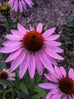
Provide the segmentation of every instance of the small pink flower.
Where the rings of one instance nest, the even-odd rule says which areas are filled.
[[[48,69],[48,70],[53,71],[53,68],[52,63],[53,65],[57,65],[57,64],[55,60],[56,59],[63,60],[63,57],[62,57],[56,53],[62,53],[63,51],[62,49],[57,46],[59,46],[62,44],[56,41],[55,40],[61,36],[59,35],[51,35],[54,33],[56,28],[54,27],[45,31],[46,32],[42,33],[42,25],[40,22],[36,28],[36,30],[33,29],[35,28],[30,27],[30,30],[27,30],[20,24],[17,25],[18,30],[11,30],[12,34],[9,34],[5,36],[8,39],[10,39],[2,44],[6,47],[4,47],[0,49],[0,52],[5,53],[11,53],[7,59],[6,58],[6,62],[8,62],[14,60],[11,65],[11,71],[15,70],[20,64],[19,74],[20,78],[22,78],[27,70],[27,69],[29,70],[29,74],[31,78],[33,78],[35,73],[36,68],[38,73],[41,76],[43,73],[43,66]]]
[[[39,84],[39,87],[46,89],[49,89],[50,90],[46,97],[46,99],[61,99],[62,95],[63,97],[63,99],[67,99],[67,94],[69,97],[69,99],[74,99],[74,71],[71,67],[69,70],[68,77],[65,70],[62,66],[60,67],[55,66],[54,72],[53,73],[51,72],[48,74],[44,74],[45,77],[50,81],[52,82],[48,83],[45,83]]]
[[[0,73],[0,79],[6,79],[10,81],[14,81],[15,80],[14,76],[15,78],[16,74],[11,72],[10,69],[8,69],[4,68]]]
[[[33,4],[31,0],[9,0],[8,4],[11,4],[13,6],[12,10],[15,10],[16,13],[19,7],[20,12],[22,12],[24,7],[25,11],[26,9],[26,4],[31,7],[32,7]]]

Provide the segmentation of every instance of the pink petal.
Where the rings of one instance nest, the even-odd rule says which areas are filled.
[[[51,41],[49,40],[55,40],[59,38],[61,36],[58,34],[54,35],[53,35],[49,37],[48,37],[44,39]]]
[[[74,95],[72,95],[72,98],[74,99]]]
[[[57,93],[57,94],[54,95],[50,98],[53,99],[61,99],[62,94]]]
[[[25,35],[21,33],[17,30],[15,30],[11,29],[11,32],[16,35],[19,35],[22,39],[24,36]]]
[[[10,73],[9,76],[11,77],[15,77],[17,75],[14,73]]]
[[[52,28],[51,28],[46,31],[41,35],[44,37],[48,37],[49,36],[53,33],[54,33],[56,28],[54,27]]]
[[[26,55],[25,52],[23,52],[12,62],[10,70],[11,70],[11,72],[15,70],[23,61]]]
[[[67,95],[66,94],[63,98],[63,99],[67,99]]]
[[[72,77],[73,82],[74,80],[74,72],[73,70]]]
[[[63,78],[59,67],[57,66],[53,66],[55,67],[55,71],[59,77]]]
[[[48,48],[45,48],[45,52],[51,57],[55,59],[63,60],[64,58],[56,53],[52,50]]]
[[[63,53],[64,50],[56,46],[48,45],[47,43],[46,47],[54,51],[59,53]]]
[[[33,4],[31,0],[25,0],[26,4],[27,3],[31,8]]]
[[[9,47],[4,47],[0,49],[0,52],[3,53],[10,53],[15,51],[19,49],[21,46],[19,45],[20,46],[15,47],[17,46]]]
[[[19,0],[19,7],[21,13],[23,11],[22,2]]]
[[[17,40],[22,40],[22,38],[18,35],[12,34],[14,35],[9,34],[5,36],[7,39],[16,41]]]
[[[26,5],[24,1],[23,0],[21,1],[24,9],[26,10]]]
[[[46,89],[52,89],[57,88],[57,85],[49,83],[41,83],[43,84],[39,84],[39,87]]]
[[[29,65],[29,72],[30,78],[33,78],[35,74],[36,65],[35,60],[35,58],[33,54],[31,54],[30,58],[29,62],[30,60]]]
[[[58,92],[58,89],[54,89],[52,90],[47,94],[46,99],[51,99],[51,96]]]
[[[23,44],[21,43],[23,42],[15,41],[6,41],[2,43],[4,46],[9,46],[7,47],[11,46],[10,47],[16,46],[15,47]]]
[[[16,13],[18,9],[18,0],[15,1],[12,11],[13,10],[15,9]]]
[[[51,41],[48,40],[44,41],[45,43],[46,44],[54,46],[58,46],[63,45],[61,43],[56,41]]]
[[[30,31],[35,31],[33,27],[30,26]]]
[[[52,71],[53,73],[53,70],[54,72],[53,67],[50,62],[46,56],[44,52],[40,53],[39,52],[39,57],[42,63],[45,67],[46,68],[50,71]]]
[[[74,71],[71,67],[69,70],[69,74],[68,74],[71,79],[72,79],[72,74]]]
[[[43,72],[43,67],[38,55],[37,54],[35,55],[36,63],[37,71],[40,76],[42,76]]]
[[[66,72],[64,68],[64,67],[61,66],[60,69],[61,72],[64,77],[66,77]]]
[[[20,33],[21,33],[25,35],[26,34],[26,30],[19,22],[17,26],[17,27]]]
[[[58,82],[58,80],[51,74],[44,74],[44,75],[49,81]]]
[[[56,65],[57,65],[57,63],[54,58],[50,57],[45,51],[46,57],[47,57],[51,64]]]
[[[29,54],[27,54],[20,66],[19,73],[19,77],[22,78],[27,70],[27,69],[29,65]]]
[[[22,49],[17,50],[16,52],[14,52],[11,54],[9,56],[6,60],[5,62],[8,62],[13,60],[17,57],[19,57],[17,56],[21,53]]]
[[[8,80],[12,81],[17,80],[15,78],[9,77]]]
[[[36,29],[37,32],[41,33],[42,31],[42,23],[39,23]]]
[[[74,99],[70,96],[69,94],[69,99]]]

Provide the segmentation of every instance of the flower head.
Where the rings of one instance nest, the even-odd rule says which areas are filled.
[[[6,79],[10,81],[14,81],[16,79],[14,77],[17,75],[15,73],[11,73],[10,70],[11,69],[8,69],[4,68],[0,73],[0,79]]]
[[[20,12],[22,12],[24,7],[25,11],[26,9],[26,4],[31,7],[32,7],[33,4],[31,0],[9,0],[9,2],[7,2],[13,6],[12,10],[15,10],[16,13],[19,7]]]
[[[58,67],[56,65],[53,73],[51,72],[48,74],[44,74],[44,76],[51,82],[49,83],[45,83],[39,84],[39,87],[46,89],[49,89],[50,90],[46,97],[46,99],[61,99],[62,95],[63,97],[63,99],[67,99],[67,95],[68,95],[70,99],[74,99],[74,71],[71,67],[69,70],[68,76],[67,78],[67,74],[64,68],[65,67],[60,66],[62,67]]]
[[[6,2],[7,3],[1,4],[0,9],[0,13],[3,15],[8,15],[10,12],[12,7]]]
[[[61,56],[57,54],[58,53],[56,52],[61,53],[64,51],[60,48],[58,47],[56,47],[61,45],[62,44],[56,41],[53,40],[57,40],[55,39],[59,38],[60,35],[52,35],[55,31],[55,27],[52,28],[47,30],[43,33],[42,32],[42,25],[40,22],[36,28],[36,31],[34,28],[30,27],[30,30],[27,30],[20,24],[17,25],[18,30],[11,30],[12,34],[9,34],[5,36],[8,39],[10,39],[2,44],[6,47],[4,47],[0,49],[0,52],[5,53],[11,53],[7,59],[6,58],[6,62],[8,62],[14,60],[11,65],[11,71],[15,70],[20,64],[19,75],[21,79],[24,75],[27,69],[29,70],[30,77],[33,78],[35,73],[36,68],[37,69],[37,73],[38,71],[39,75],[42,75],[43,73],[43,64],[44,66],[44,67],[51,71],[53,71],[53,68],[52,63],[53,65],[57,65],[57,64],[55,60],[56,59],[63,60],[63,56],[62,58]]]

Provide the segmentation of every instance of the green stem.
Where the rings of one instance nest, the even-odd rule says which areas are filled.
[[[16,28],[17,30],[17,26],[19,14],[20,12],[18,8],[17,12],[16,23]]]
[[[67,99],[69,99],[69,96],[67,94]]]
[[[10,20],[10,15],[7,15],[5,16],[6,20],[6,26],[9,33],[11,33],[10,29],[11,30],[12,27],[13,29],[11,19]]]

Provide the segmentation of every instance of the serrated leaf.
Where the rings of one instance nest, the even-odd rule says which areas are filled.
[[[29,93],[27,89],[27,88],[24,83],[20,83],[19,89],[20,89],[25,93],[28,95],[29,95]]]
[[[45,99],[46,95],[46,91],[36,85],[35,87],[35,91],[39,93],[37,94],[39,94]]]
[[[41,96],[38,94],[34,95],[30,98],[33,99],[40,99]]]
[[[11,84],[11,82],[7,80],[3,79],[1,79],[0,82],[0,84],[5,85],[6,85],[10,86]]]

